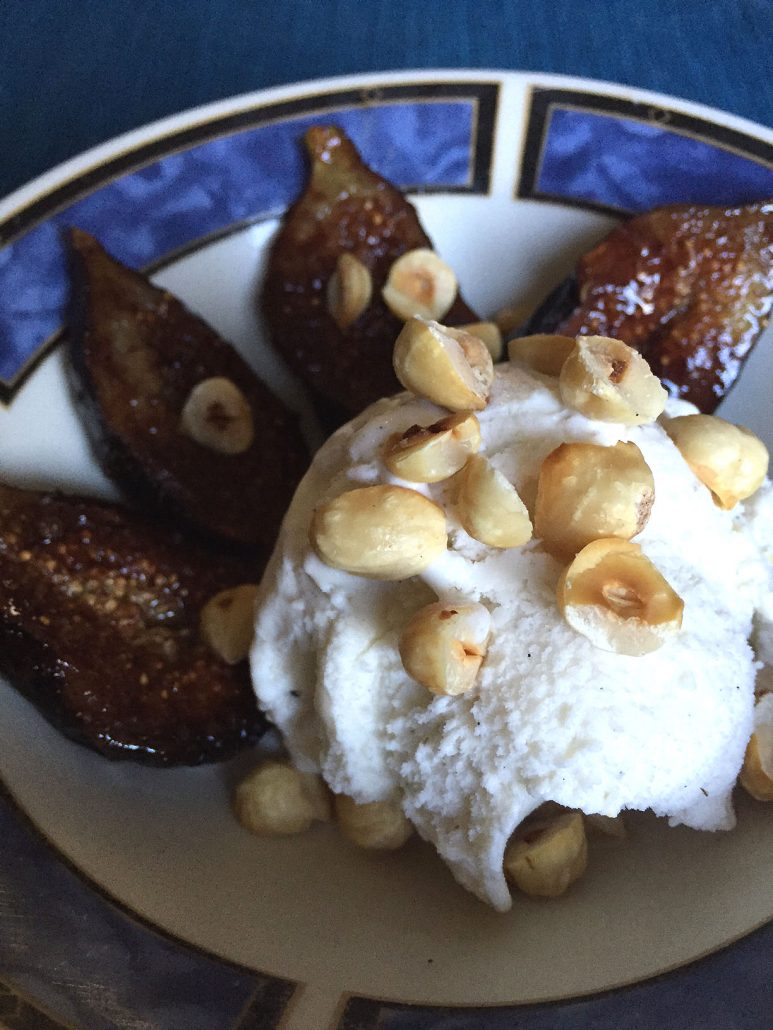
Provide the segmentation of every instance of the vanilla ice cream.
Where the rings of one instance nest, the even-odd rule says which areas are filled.
[[[515,827],[545,800],[610,817],[625,809],[650,809],[674,823],[709,830],[730,828],[734,820],[730,797],[753,725],[755,679],[760,664],[749,643],[751,633],[763,659],[771,661],[773,495],[767,482],[754,499],[727,512],[718,508],[659,424],[632,427],[594,421],[564,407],[554,379],[508,363],[498,366],[489,404],[479,413],[483,453],[515,486],[532,509],[541,461],[562,442],[637,443],[655,478],[655,501],[648,523],[635,541],[684,601],[683,629],[652,653],[635,658],[600,650],[567,624],[555,601],[562,566],[534,539],[522,546],[500,550],[475,541],[461,527],[454,508],[453,480],[430,485],[403,482],[388,473],[380,457],[386,438],[415,424],[429,425],[447,412],[407,393],[379,402],[336,433],[319,451],[288,512],[276,550],[260,590],[251,670],[259,703],[281,731],[292,758],[303,771],[320,771],[332,789],[360,801],[398,801],[423,838],[432,842],[459,882],[500,911],[512,904],[502,869],[504,848]],[[307,534],[315,506],[354,487],[390,482],[420,491],[445,508],[449,548],[420,575],[396,583],[367,579],[328,567],[312,552]],[[416,610],[434,600],[481,602],[491,613],[491,640],[474,689],[459,696],[436,696],[407,676],[398,651],[399,635]]]

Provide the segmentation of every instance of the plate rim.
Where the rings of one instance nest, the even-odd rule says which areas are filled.
[[[580,89],[661,106],[678,106],[681,111],[757,137],[764,142],[773,144],[773,128],[719,108],[664,93],[604,80],[558,73],[497,69],[439,68],[360,73],[303,80],[237,94],[172,113],[116,135],[68,158],[24,183],[0,200],[0,225],[13,217],[33,200],[39,199],[56,187],[98,168],[108,160],[150,141],[163,138],[175,130],[209,122],[223,115],[247,110],[251,107],[296,98],[301,95],[318,95],[346,88],[371,88],[375,85],[384,85],[440,82],[451,76],[458,82],[484,82],[492,78],[536,88],[558,87]]]
[[[430,69],[411,69],[356,73],[305,79],[240,93],[180,110],[116,135],[70,157],[22,184],[0,200],[0,226],[36,200],[42,199],[53,190],[98,169],[108,161],[185,128],[204,125],[220,117],[277,102],[330,93],[347,88],[367,89],[382,85],[432,83],[443,81],[524,85],[528,91],[553,87],[576,89],[674,109],[773,144],[773,128],[716,107],[674,95],[602,79],[558,73],[514,69],[441,67]],[[46,848],[86,886],[136,924],[176,945],[243,972],[277,976],[232,960],[178,936],[139,913],[92,878],[56,846],[0,776],[0,797],[5,797],[16,814]],[[623,992],[635,986],[671,978],[724,951],[773,922],[766,918],[738,935],[682,963],[660,970],[646,977],[567,997],[543,1000],[495,1003],[486,1007],[495,1010],[569,1004],[575,1000],[589,1001]],[[393,1003],[430,1011],[438,1006],[422,1002],[403,1002],[401,998]],[[458,1004],[449,1007],[461,1012],[481,1006]],[[301,982],[291,980],[293,990],[288,1009]]]

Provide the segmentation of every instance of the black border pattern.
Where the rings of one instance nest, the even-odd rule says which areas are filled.
[[[139,145],[80,174],[19,209],[0,224],[0,247],[4,247],[66,206],[111,181],[172,153],[212,140],[277,121],[317,112],[321,114],[342,108],[376,106],[391,102],[419,100],[469,99],[478,102],[472,147],[474,157],[470,184],[459,187],[442,187],[442,192],[487,193],[489,189],[499,86],[497,82],[442,82],[377,86],[320,93],[268,104],[260,104],[235,113],[223,115],[166,134]]]
[[[10,244],[69,205],[115,180],[169,155],[209,141],[275,122],[318,112],[322,116],[329,112],[345,108],[374,106],[411,100],[428,102],[452,99],[471,100],[475,103],[471,144],[472,161],[469,182],[463,186],[404,185],[405,190],[416,193],[431,192],[485,194],[489,192],[500,87],[500,82],[440,82],[374,86],[318,93],[268,104],[258,104],[238,112],[219,116],[154,138],[88,169],[17,210],[0,224],[0,249]],[[64,330],[62,326],[39,345],[11,380],[0,380],[0,403],[8,405],[29,376],[63,339]],[[191,240],[173,253],[160,256],[142,271],[149,274],[213,241],[271,217],[271,213],[263,212],[250,219],[224,226],[204,237]]]
[[[531,87],[528,121],[524,141],[519,180],[516,191],[517,198],[558,202],[565,205],[617,216],[626,213],[617,207],[540,191],[537,186],[540,176],[543,154],[552,115],[556,109],[578,108],[584,112],[619,116],[626,119],[664,126],[676,133],[689,136],[759,163],[773,167],[773,145],[749,134],[717,124],[705,119],[655,104],[596,93],[558,88]]]

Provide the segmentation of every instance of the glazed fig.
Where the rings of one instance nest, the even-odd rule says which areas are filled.
[[[145,277],[114,260],[90,235],[77,229],[71,231],[72,275],[70,349],[76,394],[100,463],[128,496],[185,522],[202,532],[238,544],[270,550],[285,511],[309,458],[294,415],[270,392],[230,344],[168,292],[153,286]]]
[[[197,764],[226,758],[261,737],[267,723],[256,707],[246,660],[231,666],[213,649],[199,632],[199,614],[212,596],[241,582],[242,562],[185,540],[169,527],[151,523],[116,506],[81,498],[22,490],[0,483],[0,671],[65,735],[109,757],[165,766]]]
[[[733,208],[675,205],[657,209],[624,222],[579,260],[574,276],[560,285],[519,332],[614,337],[639,351],[670,393],[694,403],[701,411],[711,413],[731,387],[768,320],[773,302],[773,203],[764,202]]]
[[[260,301],[273,345],[311,392],[329,425],[344,421],[375,400],[400,390],[392,366],[392,349],[403,324],[411,294],[430,303],[438,291],[437,257],[414,209],[398,189],[365,165],[347,135],[333,126],[315,126],[306,132],[305,143],[310,159],[310,175],[305,190],[287,212],[272,247]],[[339,305],[330,302],[340,293],[340,258],[351,254],[362,279],[367,276],[368,289],[357,293],[360,302],[350,308],[356,317],[341,319]],[[443,321],[451,326],[478,320],[457,291],[448,308],[443,307]],[[389,279],[397,260],[414,251],[412,267],[396,281],[397,270]],[[401,305],[393,300],[399,291]],[[417,260],[423,253],[425,265]]]

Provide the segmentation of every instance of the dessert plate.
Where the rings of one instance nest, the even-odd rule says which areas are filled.
[[[400,854],[370,855],[351,849],[330,826],[288,840],[252,837],[240,828],[229,811],[230,787],[255,758],[250,754],[229,765],[161,771],[109,762],[63,739],[6,684],[0,684],[0,773],[5,793],[0,809],[5,845],[0,861],[0,976],[32,1025],[215,1027],[240,1025],[297,1027],[475,1024],[512,1025],[512,1005],[538,1004],[518,1013],[524,1024],[538,1026],[541,1006],[644,981],[723,947],[773,919],[773,809],[738,797],[739,826],[732,834],[702,835],[632,814],[627,841],[595,840],[587,877],[564,898],[547,904],[521,896],[507,915],[495,914],[459,888],[428,846],[413,840]],[[734,204],[773,196],[773,132],[728,115],[657,95],[585,80],[529,74],[448,71],[373,75],[311,83],[248,95],[176,116],[113,141],[41,177],[0,204],[0,474],[15,482],[111,496],[111,487],[95,466],[66,388],[60,339],[67,285],[59,228],[74,224],[91,232],[126,263],[145,268],[230,339],[282,397],[303,412],[304,394],[266,346],[255,300],[276,221],[304,181],[299,137],[310,124],[334,121],[347,129],[368,163],[411,193],[438,251],[456,269],[467,299],[484,317],[506,304],[533,306],[622,214],[676,201]],[[773,418],[766,386],[773,374],[773,338],[766,334],[719,413],[748,425],[773,446]],[[625,992],[589,1001],[596,1006],[628,1006]],[[657,993],[688,989],[683,981],[655,981]],[[747,969],[756,954],[753,937],[742,957]]]

